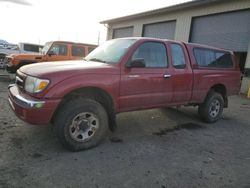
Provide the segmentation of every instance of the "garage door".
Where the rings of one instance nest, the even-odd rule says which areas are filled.
[[[192,23],[192,28],[190,40],[192,42],[210,45],[223,48],[229,49],[235,51],[247,51],[250,38],[250,10],[241,11],[219,14],[202,17],[193,18]]]
[[[124,28],[121,28],[113,29],[113,37],[112,37],[113,39],[117,38],[132,37],[133,35],[133,27],[128,27]]]
[[[143,36],[146,37],[158,38],[165,39],[174,39],[175,33],[175,31],[176,21],[171,21],[169,22],[165,22],[150,24],[145,24],[143,27]]]

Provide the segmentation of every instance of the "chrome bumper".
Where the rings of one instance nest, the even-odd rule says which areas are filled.
[[[39,101],[35,100],[37,101],[27,99],[18,94],[14,96],[16,98],[16,102],[20,104],[22,106],[28,108],[40,108],[44,106],[45,102],[46,101]],[[8,90],[9,89],[15,85],[16,84],[11,84],[8,86]]]

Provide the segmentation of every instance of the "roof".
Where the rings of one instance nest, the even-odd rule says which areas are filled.
[[[60,43],[72,44],[77,45],[83,45],[96,47],[99,45],[93,44],[83,43],[79,43],[67,41],[48,41],[51,42],[55,43],[53,42]]]
[[[188,2],[175,5],[153,10],[140,13],[130,15],[122,17],[115,18],[113,19],[106,20],[99,22],[102,24],[112,23],[115,22],[128,20],[137,18],[141,18],[141,17],[153,15],[160,14],[167,12],[171,12],[186,9],[192,7],[193,7],[210,4],[211,3],[224,1],[226,0],[192,0]]]
[[[231,53],[233,52],[227,49],[215,47],[209,45],[203,44],[194,43],[178,41],[167,39],[154,38],[148,37],[124,37],[126,38],[121,38],[111,39],[114,40],[127,40],[132,39],[133,41],[133,39],[137,41],[141,40],[146,41],[144,40],[149,41],[147,40],[152,41],[168,42],[172,42],[176,43],[177,42],[182,43],[186,45],[197,47],[204,48],[212,49],[222,51],[232,52]]]
[[[25,44],[30,45],[40,46],[41,47],[45,45],[32,43],[26,42],[20,42],[17,44],[21,45],[22,44],[27,45]]]

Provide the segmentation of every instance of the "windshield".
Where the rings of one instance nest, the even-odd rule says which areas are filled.
[[[114,64],[118,63],[123,56],[124,56],[127,51],[136,41],[135,39],[118,39],[114,40],[111,40],[106,42],[102,45],[98,47],[94,50],[87,56],[86,55],[85,60],[90,61],[97,61],[106,63],[110,64]]]
[[[42,54],[46,54],[47,53],[49,49],[52,44],[52,42],[47,42],[43,48],[42,50]]]

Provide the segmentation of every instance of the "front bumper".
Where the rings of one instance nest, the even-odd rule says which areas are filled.
[[[61,100],[59,99],[47,100],[49,99],[42,100],[38,100],[20,92],[17,86],[15,85],[10,85],[8,89],[9,91],[8,101],[12,109],[19,118],[24,121],[31,124],[49,124],[56,109]]]

